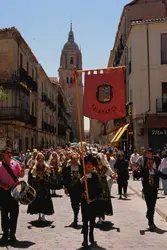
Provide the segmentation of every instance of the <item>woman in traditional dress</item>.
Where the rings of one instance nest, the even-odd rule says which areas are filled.
[[[62,171],[62,168],[60,164],[60,158],[58,154],[54,151],[53,151],[50,156],[48,162],[48,164],[51,169],[51,173],[50,177],[52,177],[49,179],[53,180],[51,182],[50,188],[52,191],[52,197],[63,197],[60,195],[56,194],[56,190],[57,188],[60,189],[58,186],[61,186],[62,183],[62,186],[63,188],[63,183],[64,182],[60,183],[57,182],[61,182],[60,178],[58,177],[62,177],[60,175]]]
[[[105,218],[105,215],[113,215],[113,210],[111,201],[109,188],[108,186],[107,177],[111,177],[114,178],[115,176],[115,174],[111,169],[106,157],[107,156],[102,153],[98,153],[96,157],[98,165],[96,166],[96,170],[101,182],[102,186],[102,191],[101,198],[103,201],[103,213],[101,217],[99,217],[99,219],[98,224],[102,224],[102,222]]]
[[[45,215],[52,215],[54,212],[53,204],[51,199],[49,183],[48,179],[49,179],[51,173],[50,169],[48,165],[45,161],[44,155],[42,153],[38,153],[37,157],[36,158],[36,162],[31,172],[32,174],[32,186],[36,191],[37,194],[35,199],[28,207],[27,213],[34,214],[39,214],[39,216],[38,220],[41,221],[45,221]]]
[[[32,177],[33,179],[32,174],[31,172],[35,164],[35,160],[38,153],[37,149],[34,149],[32,155],[30,159],[28,160],[27,165],[29,169],[28,172],[28,184],[31,185],[32,183]]]

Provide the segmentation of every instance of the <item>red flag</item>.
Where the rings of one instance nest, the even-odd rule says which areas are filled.
[[[122,118],[126,116],[125,99],[125,92],[124,71],[124,67],[120,68],[114,68],[107,70],[103,71],[103,73],[97,72],[97,74],[93,74],[93,70],[90,75],[86,74],[85,76],[84,95],[84,99],[83,110],[84,116],[101,121],[101,122],[105,123],[111,120],[118,119]]]

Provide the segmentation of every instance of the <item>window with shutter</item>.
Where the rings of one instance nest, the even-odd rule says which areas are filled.
[[[161,34],[161,64],[167,64],[167,33],[163,33],[165,34]]]

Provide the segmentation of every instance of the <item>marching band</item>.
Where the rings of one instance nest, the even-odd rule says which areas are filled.
[[[78,228],[78,215],[81,207],[82,220],[83,224],[82,229],[83,238],[82,247],[88,247],[90,242],[91,246],[97,245],[94,237],[95,219],[99,218],[98,224],[105,220],[105,215],[113,216],[113,210],[110,190],[109,179],[117,180],[119,193],[121,199],[123,187],[125,200],[128,196],[126,195],[129,175],[128,172],[128,164],[124,157],[123,153],[117,151],[117,156],[114,168],[111,167],[110,162],[107,157],[103,152],[97,152],[95,155],[90,152],[88,147],[83,149],[67,147],[63,149],[49,150],[47,152],[34,149],[31,158],[27,161],[28,173],[27,182],[18,179],[24,177],[25,173],[25,164],[12,157],[12,151],[10,147],[6,147],[1,153],[2,157],[0,164],[0,196],[1,218],[1,223],[3,234],[0,240],[0,245],[7,244],[14,244],[17,242],[16,235],[17,223],[19,212],[19,203],[23,205],[28,205],[27,213],[32,214],[37,214],[39,223],[45,222],[45,215],[52,215],[54,212],[52,197],[57,196],[56,191],[63,188],[65,195],[69,196],[73,213],[73,220],[70,226],[74,228]],[[167,175],[153,168],[154,162],[152,155],[148,154],[144,159],[144,165],[140,165],[140,175],[143,179],[143,192],[147,207],[147,217],[149,226],[151,231],[155,230],[154,217],[154,211],[157,197],[158,183],[159,177],[167,180]]]

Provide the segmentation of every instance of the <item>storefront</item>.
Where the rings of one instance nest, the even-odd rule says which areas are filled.
[[[149,143],[149,147],[150,147],[154,150],[160,149],[162,150],[167,143],[167,128],[151,128],[149,129],[148,130],[148,135]]]
[[[152,116],[148,117],[147,122],[148,139],[148,143],[149,147],[150,147],[154,150],[160,149],[162,150],[167,143],[167,116]]]

